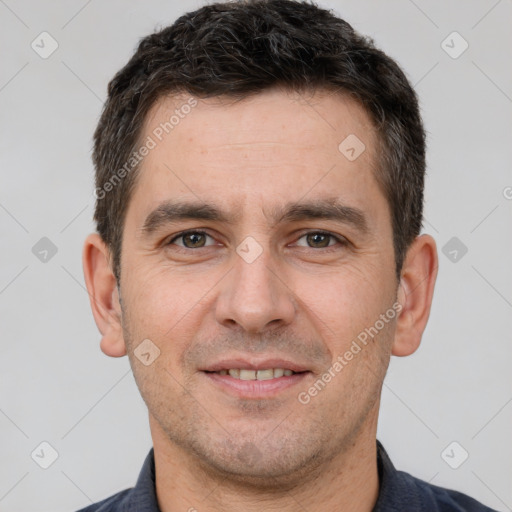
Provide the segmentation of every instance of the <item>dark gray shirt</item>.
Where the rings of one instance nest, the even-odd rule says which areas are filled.
[[[381,443],[377,439],[377,457],[379,480],[379,497],[372,512],[497,512],[466,495],[456,491],[435,486],[414,477],[407,473],[396,470]],[[102,501],[82,509],[77,512],[160,512],[156,498],[155,485],[155,476],[154,453],[152,448],[146,458],[140,473],[135,487],[124,490]]]

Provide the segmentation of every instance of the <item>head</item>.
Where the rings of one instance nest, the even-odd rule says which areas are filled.
[[[397,64],[344,21],[312,4],[283,0],[256,0],[209,5],[181,17],[171,26],[142,39],[133,57],[108,85],[108,97],[94,137],[97,233],[88,237],[84,250],[84,271],[104,352],[115,357],[128,353],[141,393],[149,408],[153,435],[161,437],[210,468],[247,478],[281,478],[333,458],[360,436],[375,432],[380,391],[391,354],[408,355],[418,347],[429,313],[437,267],[435,244],[429,235],[421,235],[426,142],[416,95]],[[225,391],[217,377],[226,364],[255,365],[271,360],[289,363],[297,372],[282,391],[256,398]]]
[[[141,169],[142,126],[152,106],[163,97],[182,93],[200,98],[223,96],[233,101],[247,98],[276,86],[304,93],[322,89],[350,97],[365,110],[378,134],[374,176],[389,205],[391,213],[396,274],[398,279],[406,250],[421,231],[425,166],[425,138],[416,95],[401,69],[392,59],[376,48],[371,40],[356,33],[347,22],[311,4],[282,0],[256,0],[213,4],[184,15],[172,25],[143,39],[129,62],[115,76],[108,86],[108,98],[94,136],[93,160],[96,170],[96,206],[94,217],[98,232],[110,249],[115,276],[119,282],[121,271],[121,249],[126,211]],[[161,135],[173,129],[174,119],[169,127]]]

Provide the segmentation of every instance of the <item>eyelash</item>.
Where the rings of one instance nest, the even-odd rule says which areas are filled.
[[[341,236],[332,233],[327,231],[317,230],[311,230],[302,233],[298,240],[308,235],[315,234],[323,235],[330,237],[336,241],[339,245],[343,246],[347,246],[349,243],[347,239]],[[190,230],[184,231],[178,234],[166,243],[166,245],[171,245],[177,240],[186,236],[190,234],[198,234],[213,238],[210,234],[205,231],[199,229]],[[317,248],[306,246],[306,248],[313,249],[323,249],[323,252],[328,252],[332,251],[335,246],[329,245],[325,247]],[[204,249],[210,246],[196,248],[196,249],[183,246],[176,246],[183,250],[191,250]]]

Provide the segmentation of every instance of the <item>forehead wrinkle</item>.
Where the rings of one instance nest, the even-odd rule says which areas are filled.
[[[264,149],[271,147],[287,147],[300,145],[300,147],[311,148],[315,148],[315,145],[304,146],[303,144],[299,144],[291,142],[285,142],[274,140],[276,141],[252,141],[234,142],[216,145],[211,148],[213,150],[218,149],[231,148],[233,147],[242,149],[247,148]]]

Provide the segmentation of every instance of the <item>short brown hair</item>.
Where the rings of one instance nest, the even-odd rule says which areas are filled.
[[[241,99],[276,86],[295,91],[334,89],[350,95],[362,105],[372,120],[379,136],[379,156],[375,177],[388,202],[391,212],[396,275],[398,280],[407,249],[421,231],[425,166],[425,137],[416,94],[398,64],[376,47],[371,39],[360,35],[344,20],[310,2],[287,0],[241,0],[243,1],[210,4],[180,17],[174,24],[142,39],[134,55],[109,83],[107,99],[94,135],[93,160],[96,172],[96,204],[94,216],[98,232],[110,250],[113,271],[119,286],[122,237],[126,211],[136,182],[139,164],[126,171],[126,163],[137,146],[146,115],[157,100],[168,94],[188,93],[200,98],[223,96]]]

